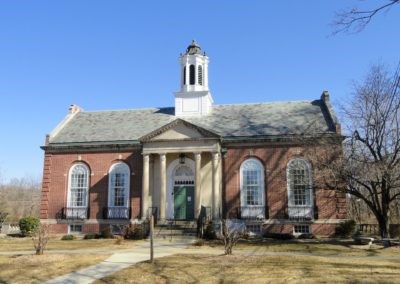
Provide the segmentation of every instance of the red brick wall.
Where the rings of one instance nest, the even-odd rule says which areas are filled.
[[[256,158],[263,164],[265,171],[265,195],[267,202],[266,209],[268,219],[282,219],[287,218],[287,205],[288,201],[287,194],[287,183],[286,168],[289,161],[294,158],[302,156],[303,149],[301,147],[279,146],[263,146],[257,147],[237,146],[235,147],[229,147],[223,161],[223,180],[224,184],[223,199],[225,209],[224,213],[227,218],[240,218],[240,167],[243,161],[250,158]],[[346,218],[346,205],[345,196],[334,191],[323,189],[318,189],[315,193],[315,201],[319,219],[339,219]]]
[[[119,161],[125,162],[130,167],[131,171],[130,194],[130,199],[131,215],[132,219],[140,217],[140,201],[142,182],[142,157],[140,151],[138,150],[133,152],[128,152],[112,153],[108,152],[96,153],[62,154],[45,154],[42,194],[40,216],[41,219],[55,219],[57,214],[67,203],[68,174],[72,165],[76,163],[84,163],[90,168],[89,205],[90,210],[89,215],[90,219],[103,219],[103,208],[107,206],[108,190],[108,172],[112,164]]]

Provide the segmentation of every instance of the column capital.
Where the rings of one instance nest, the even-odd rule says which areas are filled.
[[[160,160],[163,162],[166,160],[166,154],[164,153],[159,153]]]
[[[212,152],[212,158],[215,160],[219,160],[220,154],[219,152]]]
[[[149,162],[150,156],[150,154],[141,154],[143,155],[143,159],[145,162]]]
[[[201,152],[195,152],[194,154],[196,162],[198,160],[201,160]]]

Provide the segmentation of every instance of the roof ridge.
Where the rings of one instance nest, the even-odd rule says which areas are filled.
[[[89,113],[106,112],[111,112],[128,111],[134,111],[151,110],[160,109],[175,108],[172,106],[168,107],[149,107],[143,108],[119,109],[113,109],[101,110],[97,110],[81,111],[81,113]]]
[[[282,101],[264,102],[245,103],[231,104],[216,104],[212,106],[240,106],[247,105],[268,104],[285,103],[294,102],[292,103],[299,102],[311,102],[315,101],[315,99],[313,100],[296,100]]]

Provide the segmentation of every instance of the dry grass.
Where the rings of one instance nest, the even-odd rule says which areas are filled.
[[[354,245],[354,242],[350,241],[313,240],[278,241],[272,240],[257,240],[253,241],[245,241],[240,243],[234,248],[233,252],[252,254],[259,254],[277,252],[299,253],[304,254],[311,254],[319,256],[384,256],[388,257],[395,256],[399,256],[400,248],[397,247],[387,248],[385,250],[383,246],[374,244],[370,247],[367,245]],[[211,242],[206,242],[204,246],[198,247],[199,250],[220,249],[223,253],[223,245],[217,241],[213,241]]]
[[[157,259],[153,265],[148,263],[141,263],[132,267],[128,268],[96,282],[97,283],[183,283],[191,282],[212,283],[228,282],[239,283],[331,283],[335,282],[342,283],[397,283],[400,278],[400,260],[380,260],[376,259],[347,257],[347,258],[312,256],[268,256],[235,254],[231,256],[197,255],[178,255]]]
[[[49,240],[45,251],[64,250],[70,250],[93,249],[112,249],[110,250],[121,249],[131,247],[134,242],[132,241],[124,240],[121,244],[117,244],[116,239],[97,239],[87,240],[79,239],[68,241],[63,241],[59,239],[62,237],[54,237]],[[34,251],[33,243],[30,237],[20,238],[0,238],[0,252],[4,252],[11,251],[15,252],[22,251]]]
[[[0,283],[41,283],[45,280],[58,276],[98,263],[107,258],[110,254],[69,254],[71,255],[63,254],[46,254],[41,256],[31,255],[0,256]]]

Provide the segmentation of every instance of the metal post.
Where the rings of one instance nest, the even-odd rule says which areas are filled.
[[[154,216],[155,215],[151,214],[150,221],[150,262],[153,263],[154,261],[154,255],[153,240],[154,224]]]

